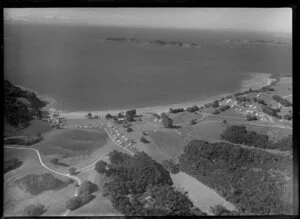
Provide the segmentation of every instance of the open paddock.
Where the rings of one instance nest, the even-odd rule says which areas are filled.
[[[149,135],[151,138],[163,153],[164,153],[171,157],[174,157],[178,155],[184,144],[184,140],[182,136],[172,130],[165,129],[163,130],[159,130],[155,132],[150,132]]]
[[[4,212],[4,216],[24,216],[24,209],[27,205],[32,204],[36,205],[39,203],[45,206],[46,212],[42,215],[55,216],[59,216],[65,212],[65,208],[64,203],[70,198],[74,195],[75,189],[74,183],[68,184],[67,186],[55,191],[51,190],[45,191],[37,195],[32,195],[29,193],[24,191],[16,182],[17,180],[22,178],[28,175],[37,174],[37,175],[46,173],[51,174],[56,178],[65,182],[67,182],[71,179],[53,173],[44,168],[39,162],[36,152],[27,150],[13,149],[4,149],[5,160],[10,159],[16,158],[23,161],[23,165],[19,168],[15,170],[11,171],[4,175],[4,203],[3,208]]]
[[[198,116],[194,113],[186,112],[181,112],[177,113],[169,113],[168,116],[173,120],[173,124],[187,123],[189,123],[191,120],[196,118]]]

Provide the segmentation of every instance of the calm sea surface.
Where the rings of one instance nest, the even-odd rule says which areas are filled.
[[[230,46],[223,41],[230,39],[249,39],[282,40],[279,36],[264,34],[227,31],[188,31],[132,28],[128,29],[123,28],[51,25],[40,25],[12,23],[4,25],[5,44],[5,77],[14,83],[33,89],[39,93],[53,98],[57,101],[56,108],[73,111],[118,109],[128,107],[139,107],[163,105],[204,99],[209,96],[236,91],[241,81],[249,76],[253,72],[265,72],[292,73],[292,51],[291,46],[281,45],[266,45],[260,44]],[[138,38],[142,40],[156,40],[194,42],[204,45],[202,49],[175,48],[165,47],[127,44],[110,43],[100,40],[107,37],[125,37]]]

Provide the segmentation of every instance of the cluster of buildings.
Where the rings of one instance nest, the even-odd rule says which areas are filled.
[[[41,119],[44,121],[48,122],[51,127],[55,127],[62,128],[64,125],[66,121],[67,120],[63,117],[61,117],[60,118],[59,113],[49,113],[49,115],[45,118]]]
[[[111,134],[115,141],[120,145],[125,147],[129,147],[133,145],[133,141],[128,139],[126,136],[124,136],[116,127],[115,128],[111,122],[107,122],[107,127],[108,125],[111,129]]]

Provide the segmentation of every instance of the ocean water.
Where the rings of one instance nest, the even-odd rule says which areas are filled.
[[[165,105],[204,99],[210,96],[236,91],[242,81],[254,72],[276,73],[292,73],[292,50],[291,45],[274,45],[254,44],[230,46],[224,42],[229,39],[290,40],[276,35],[259,33],[228,31],[213,31],[205,30],[197,31],[179,30],[105,27],[65,25],[43,25],[19,23],[5,23],[4,28],[4,65],[5,77],[14,83],[36,90],[39,94],[56,99],[55,108],[69,111],[102,110]],[[101,41],[107,37],[123,37],[138,38],[142,40],[156,40],[194,42],[204,45],[202,49],[161,47],[152,45],[138,45],[122,43],[111,43]]]

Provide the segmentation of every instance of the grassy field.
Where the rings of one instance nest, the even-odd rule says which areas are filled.
[[[75,166],[78,168],[85,165],[90,162],[91,158],[93,160],[97,158],[100,150],[107,145],[108,139],[106,132],[102,129],[86,129],[88,130],[80,129],[61,129],[50,132],[45,135],[45,140],[35,145],[35,146],[40,152],[44,161],[51,168],[58,170],[67,171],[65,170],[69,168],[59,165],[55,165],[51,160],[57,158],[60,162],[70,166]]]
[[[73,127],[77,125],[80,126],[89,126],[87,125],[96,126],[100,126],[100,122],[99,119],[88,119],[84,118],[78,119],[72,118],[68,118],[66,121],[65,125],[68,126]]]
[[[43,192],[37,195],[32,195],[20,188],[16,182],[17,180],[32,174],[43,174],[47,173],[52,174],[52,172],[50,172],[40,165],[36,153],[33,151],[22,150],[12,149],[4,149],[4,160],[17,158],[16,159],[23,161],[23,165],[19,168],[9,172],[4,175],[4,203],[3,207],[4,211],[4,216],[23,216],[23,212],[25,207],[30,204],[36,204],[40,203],[45,206],[47,210],[43,215],[60,215],[64,213],[65,209],[64,205],[65,201],[74,195],[75,189],[74,183],[68,185],[68,186],[56,191],[51,190]],[[69,178],[54,174],[54,177],[65,182],[69,181]]]
[[[184,144],[184,139],[177,133],[172,130],[162,129],[164,130],[159,130],[155,132],[150,132],[149,135],[154,142],[159,148],[163,153],[171,157],[175,157],[179,152],[183,146]]]
[[[189,123],[192,119],[196,118],[196,114],[187,112],[179,112],[181,113],[172,114],[174,113],[169,113],[168,115],[172,120],[173,118],[173,123],[176,124],[185,123]]]
[[[212,212],[210,208],[215,206],[217,205],[221,205],[228,209],[229,210],[234,210],[235,208],[232,204],[228,202],[216,192],[196,179],[189,175],[183,172],[179,172],[178,174],[171,174],[171,177],[174,184],[177,189],[183,191],[181,190],[189,192],[187,193],[194,205],[204,212],[208,213],[210,216]]]

